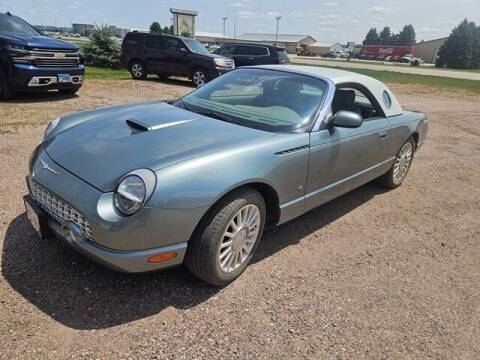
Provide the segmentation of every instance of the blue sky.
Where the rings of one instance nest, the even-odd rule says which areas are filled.
[[[157,0],[72,0],[68,1],[54,0],[0,0],[0,11],[8,10],[35,24],[66,26],[74,22],[80,22],[115,25],[128,28],[147,29],[151,21],[159,21],[163,26],[171,23],[169,9],[173,7],[198,11],[197,31],[222,33],[222,17],[227,16],[227,34],[232,36],[234,18],[237,24],[237,34],[245,32],[254,32],[271,33],[275,31],[275,15],[282,15],[279,33],[302,34],[311,34],[320,42],[330,43],[352,41],[360,42],[370,27],[381,28],[387,24],[396,32],[405,24],[413,24],[417,32],[417,40],[427,40],[448,35],[453,27],[466,17],[480,24],[480,0],[295,0],[202,0],[165,1]]]

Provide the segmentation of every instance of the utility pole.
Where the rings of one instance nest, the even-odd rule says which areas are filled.
[[[275,41],[275,45],[277,45],[278,37],[279,21],[283,18],[280,16],[275,16],[276,22],[276,30]]]
[[[222,17],[223,23],[223,39],[225,43],[226,33],[226,20],[229,18],[227,17]]]

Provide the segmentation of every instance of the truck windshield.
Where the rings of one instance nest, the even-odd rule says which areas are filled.
[[[322,80],[290,72],[265,69],[246,68],[232,71],[216,79],[184,97],[177,102],[177,106],[182,107],[187,110],[218,119],[224,121],[235,123],[240,125],[273,132],[293,132],[305,129],[312,123],[319,108],[322,104],[327,90],[327,84]]]
[[[41,35],[35,28],[23,20],[17,17],[9,15],[5,15],[1,14],[0,17],[0,34],[11,34],[27,36],[37,36]]]
[[[186,44],[192,52],[199,54],[202,54],[207,55],[211,53],[198,41],[194,39],[183,39]]]

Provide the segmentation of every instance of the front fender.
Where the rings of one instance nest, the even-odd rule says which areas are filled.
[[[229,192],[239,187],[253,183],[261,183],[266,184],[273,188],[277,193],[280,205],[290,202],[303,196],[307,174],[309,153],[309,136],[307,132],[303,134],[280,134],[266,140],[236,148],[191,159],[157,170],[157,188],[149,201],[148,206],[166,209],[183,209],[208,208]],[[300,149],[284,154],[279,154],[287,149]],[[303,211],[303,206],[299,211]]]

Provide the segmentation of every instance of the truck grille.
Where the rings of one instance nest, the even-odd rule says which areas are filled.
[[[93,236],[90,225],[80,212],[79,212],[70,205],[59,198],[37,183],[32,181],[32,195],[37,204],[55,220],[62,225],[69,221],[74,222],[81,230],[88,240],[93,241]]]
[[[14,62],[19,63],[32,64],[38,67],[75,67],[79,65],[80,61],[80,53],[76,50],[65,50],[43,49],[33,49],[25,56],[17,57],[13,58]]]
[[[33,60],[33,64],[38,67],[75,67],[79,64],[77,59],[39,59],[41,58]]]

